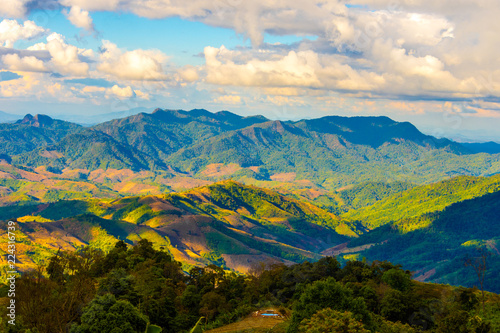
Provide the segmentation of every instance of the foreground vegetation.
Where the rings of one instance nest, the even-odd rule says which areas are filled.
[[[418,332],[422,330],[430,332],[497,332],[500,328],[500,296],[486,292],[484,312],[481,305],[478,290],[412,281],[410,273],[388,262],[375,262],[349,261],[342,268],[336,258],[326,257],[314,263],[306,262],[289,266],[282,264],[256,266],[248,275],[239,275],[216,266],[194,267],[186,274],[181,269],[181,265],[162,249],[155,250],[150,242],[144,239],[131,248],[120,240],[107,254],[87,247],[75,252],[60,252],[49,260],[47,265],[25,274],[17,280],[17,326],[8,325],[2,312],[2,332],[70,332],[74,333],[93,332],[145,332],[149,325],[158,325],[165,332],[188,332],[203,315],[206,319],[202,326],[206,330],[239,320],[255,310],[273,306],[287,319],[283,332]],[[6,297],[7,287],[2,287],[2,296]]]

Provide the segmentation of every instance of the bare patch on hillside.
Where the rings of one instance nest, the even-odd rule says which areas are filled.
[[[295,180],[296,176],[296,173],[294,172],[290,172],[288,173],[278,173],[271,176],[269,177],[274,181],[287,182],[291,182]]]
[[[237,164],[233,163],[227,165],[220,163],[213,163],[215,164],[210,164],[205,167],[205,168],[200,174],[206,177],[215,178],[230,175],[243,168]]]

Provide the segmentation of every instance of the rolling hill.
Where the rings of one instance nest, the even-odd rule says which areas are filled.
[[[27,267],[61,247],[69,249],[88,244],[106,250],[120,238],[131,243],[146,237],[157,245],[167,247],[174,257],[183,262],[186,266],[213,263],[240,271],[246,271],[253,265],[261,261],[301,262],[305,259],[320,259],[320,251],[359,235],[365,231],[362,226],[344,221],[335,215],[311,204],[287,198],[273,191],[247,186],[231,181],[226,181],[184,192],[157,196],[129,197],[119,199],[61,200],[51,204],[0,208],[0,219],[17,219],[25,248],[20,257]]]
[[[488,249],[490,256],[487,260],[485,284],[485,290],[500,291],[500,254],[499,250],[500,240],[500,190],[471,199],[455,203],[438,212],[426,213],[416,217],[403,218],[378,228],[359,238],[351,241],[348,248],[343,250],[344,253],[365,257],[369,260],[387,260],[403,263],[406,268],[415,271],[415,276],[418,280],[469,286],[479,286],[476,273],[472,267],[465,267],[465,258],[473,258],[479,256],[475,248],[482,247]]]

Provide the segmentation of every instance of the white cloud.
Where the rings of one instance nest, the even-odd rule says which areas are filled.
[[[0,16],[4,16],[16,18],[20,18],[25,16],[26,12],[26,5],[31,1],[29,0],[2,0],[2,2],[0,6]]]
[[[130,86],[124,87],[122,88],[117,85],[114,85],[110,90],[111,93],[119,97],[126,98],[128,98],[135,97],[135,93],[131,87]]]
[[[91,32],[94,31],[94,26],[92,18],[90,16],[88,11],[84,10],[83,10],[78,6],[72,6],[68,13],[68,11],[64,11],[64,13],[70,22],[77,27],[84,29]]]
[[[14,43],[18,40],[24,40],[36,38],[40,36],[47,31],[43,28],[38,26],[32,21],[26,21],[25,20],[23,24],[19,24],[16,20],[3,19],[0,23],[0,46],[4,46],[8,48],[12,48]]]
[[[187,65],[177,71],[181,79],[187,82],[193,82],[198,80],[199,78],[199,73],[197,68],[193,66],[189,65]]]
[[[220,96],[214,99],[213,102],[228,105],[242,104],[242,100],[241,96],[235,95],[222,95],[224,96]]]
[[[168,77],[164,72],[163,68],[167,61],[168,57],[160,51],[154,50],[142,50],[124,51],[120,49],[114,44],[106,40],[102,42],[104,51],[100,56],[99,63],[96,68],[103,73],[109,74],[121,79],[132,80],[164,80]]]
[[[48,70],[43,61],[33,56],[29,56],[21,57],[17,54],[7,54],[1,57],[3,63],[8,66],[10,70],[24,71],[35,72],[47,72]]]
[[[341,58],[330,55],[321,55],[311,51],[291,51],[284,56],[268,55],[269,60],[251,59],[241,63],[238,58],[242,53],[228,50],[224,47],[219,48],[205,47],[207,82],[222,85],[269,87],[300,87],[320,89],[347,90],[376,90],[386,83],[384,78],[376,73],[365,71],[357,71],[348,65],[343,63]]]
[[[45,46],[46,49],[50,54],[52,58],[50,62],[55,70],[63,74],[67,74],[79,76],[88,76],[89,64],[80,60],[79,57],[79,49],[75,46],[66,44],[63,37],[60,34],[54,33],[47,37],[47,42]]]

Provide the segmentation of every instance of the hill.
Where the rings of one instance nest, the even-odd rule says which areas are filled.
[[[500,190],[479,197],[455,203],[437,212],[423,214],[419,216],[403,218],[378,228],[363,236],[350,242],[349,248],[342,251],[365,257],[369,260],[392,260],[396,262],[404,263],[405,267],[414,271],[417,278],[421,280],[469,286],[478,285],[476,272],[470,267],[464,267],[465,259],[477,257],[476,247],[486,248],[491,255],[487,260],[485,284],[486,289],[498,292],[500,284],[499,274],[500,266],[500,254],[499,250],[500,234]]]
[[[293,173],[296,180],[308,180],[321,187],[331,191],[346,185],[369,181],[402,181],[418,183],[431,183],[454,175],[467,174],[474,175],[493,174],[499,171],[495,161],[499,159],[500,155],[470,154],[468,150],[458,144],[445,139],[439,140],[422,134],[409,123],[397,123],[385,117],[361,117],[357,118],[335,117],[326,117],[315,120],[294,122],[270,121],[231,131],[198,142],[193,145],[180,150],[167,159],[166,163],[201,176],[205,170],[215,163],[227,165],[232,163],[247,169],[262,167],[270,176]],[[247,172],[246,176],[252,178],[251,172]]]
[[[315,259],[320,258],[319,252],[336,244],[340,244],[364,232],[362,226],[343,221],[334,215],[311,204],[287,198],[275,192],[244,185],[231,181],[226,181],[182,193],[159,196],[131,197],[113,200],[62,200],[51,204],[0,208],[1,219],[17,219],[20,223],[20,229],[35,247],[39,246],[43,250],[27,249],[25,262],[35,262],[42,256],[39,252],[48,253],[56,251],[60,241],[69,249],[82,244],[94,244],[105,251],[110,242],[121,238],[131,243],[147,236],[156,246],[166,246],[174,257],[187,265],[215,263],[239,271],[246,271],[254,264],[260,261],[270,261],[300,262],[306,258]],[[44,243],[37,240],[50,238],[39,234],[52,234],[57,241]],[[79,230],[79,222],[93,227]],[[94,239],[95,235],[110,241],[98,241]],[[57,234],[66,235],[62,238]]]
[[[426,213],[442,210],[453,203],[481,196],[488,193],[496,192],[500,190],[500,175],[488,177],[481,177],[461,176],[446,180],[433,184],[415,187],[405,191],[397,193],[376,202],[372,205],[349,211],[342,216],[348,219],[362,221],[363,225],[372,228],[377,227],[390,222],[399,220],[403,218],[410,218],[419,216]]]
[[[129,332],[176,332],[183,333],[200,331],[211,332],[354,332],[369,333],[382,332],[415,333],[424,331],[435,332],[498,332],[500,325],[499,296],[488,292],[482,293],[472,289],[418,282],[411,279],[410,272],[388,262],[348,262],[343,268],[335,258],[327,257],[313,263],[307,262],[291,265],[278,264],[257,267],[246,276],[228,272],[217,266],[194,267],[184,274],[179,263],[162,247],[156,247],[144,238],[132,247],[121,241],[114,243],[106,255],[87,246],[75,252],[60,251],[39,269],[16,279],[16,329],[43,333],[64,332],[69,326],[71,332],[114,332],[125,329]],[[0,284],[0,316],[7,316],[9,286]],[[8,331],[9,324],[4,319],[0,324],[0,331]],[[279,319],[266,317],[267,314],[277,315]],[[47,276],[40,274],[45,269]]]
[[[50,145],[58,142],[68,134],[80,131],[82,127],[79,125],[59,120],[56,120],[44,115],[37,115],[33,116],[29,114],[22,119],[14,123],[4,124],[0,124],[0,154],[5,154],[11,156],[31,151],[40,147]]]
[[[500,144],[493,142],[489,141],[491,142],[477,143],[461,143],[462,145],[471,151],[475,153],[479,153],[483,152],[486,153],[495,154],[500,153]]]

